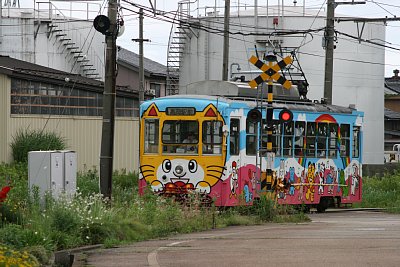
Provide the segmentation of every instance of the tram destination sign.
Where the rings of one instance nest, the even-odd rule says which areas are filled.
[[[196,109],[192,107],[170,107],[166,109],[166,111],[167,115],[176,116],[191,116],[195,115]]]

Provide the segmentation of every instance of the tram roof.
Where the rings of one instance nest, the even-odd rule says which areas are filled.
[[[229,107],[234,108],[244,108],[266,107],[267,103],[265,99],[262,101],[249,97],[232,97],[208,95],[180,94],[178,95],[171,95],[151,100],[144,102],[145,106],[149,105],[154,102],[157,102],[157,106],[162,109],[173,106],[178,107],[188,106],[189,103],[195,105],[206,106],[211,103],[221,108],[225,108]],[[326,113],[332,113],[351,114],[354,112],[358,113],[354,107],[346,107],[334,105],[330,105],[308,101],[300,100],[296,101],[292,100],[274,100],[273,107],[277,109],[287,108],[293,111],[313,112]],[[196,103],[190,101],[195,99]]]

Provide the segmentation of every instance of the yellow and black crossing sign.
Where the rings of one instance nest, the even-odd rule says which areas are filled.
[[[273,65],[272,65],[271,61],[269,65],[267,65],[260,60],[255,56],[253,55],[249,60],[249,61],[261,70],[264,72],[260,74],[260,75],[253,80],[249,82],[250,87],[253,88],[257,87],[260,84],[265,81],[270,81],[274,80],[283,85],[284,88],[289,89],[291,88],[292,84],[291,82],[287,80],[282,76],[280,75],[279,71],[289,64],[293,62],[293,59],[289,56],[285,57],[284,59]]]

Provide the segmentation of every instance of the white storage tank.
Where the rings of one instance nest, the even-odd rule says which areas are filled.
[[[320,100],[324,95],[325,50],[322,46],[326,16],[324,11],[299,7],[282,7],[271,6],[257,9],[257,17],[253,8],[248,8],[239,12],[231,12],[230,25],[230,36],[228,65],[230,69],[229,77],[239,76],[246,72],[246,80],[255,78],[259,74],[248,74],[258,69],[247,60],[257,52],[260,56],[264,53],[273,50],[279,53],[280,46],[292,48],[295,52],[309,84],[309,91],[307,97],[312,100]],[[334,50],[333,94],[332,101],[334,105],[346,106],[353,105],[356,109],[364,112],[363,133],[364,142],[363,160],[364,164],[383,164],[384,126],[384,61],[385,51],[381,47],[361,42],[339,33],[345,33],[352,36],[359,36],[361,32],[354,21],[335,23],[335,28],[338,32]],[[222,80],[223,34],[217,34],[203,29],[211,29],[215,32],[223,32],[223,10],[216,14],[210,13],[196,18],[203,27],[198,30],[194,29],[196,34],[187,34],[185,39],[181,39],[183,53],[180,59],[180,70],[179,90],[184,92],[187,85],[197,81],[208,80]],[[385,40],[385,26],[383,22],[365,23],[361,38],[369,40]],[[277,35],[273,32],[285,31],[310,31],[306,34]],[[339,10],[335,15],[339,17]]]

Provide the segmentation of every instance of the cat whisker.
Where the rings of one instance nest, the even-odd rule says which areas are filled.
[[[208,172],[215,172],[220,174],[224,174],[224,171],[214,170],[208,170]]]
[[[222,181],[223,180],[219,177],[221,176],[216,176],[212,174],[208,174],[207,176],[215,178],[218,180]]]

